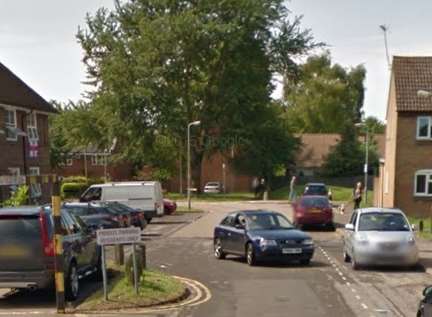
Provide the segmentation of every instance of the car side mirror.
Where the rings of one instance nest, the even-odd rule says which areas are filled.
[[[349,223],[350,224],[346,224],[345,226],[345,230],[352,231],[354,231],[354,225]]]
[[[423,296],[425,296],[425,297],[431,294],[432,292],[432,286],[430,286],[426,287],[423,291]]]
[[[411,227],[412,231],[417,231],[417,226],[415,224],[411,224]]]

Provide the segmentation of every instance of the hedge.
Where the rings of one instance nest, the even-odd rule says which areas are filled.
[[[79,198],[82,193],[89,187],[89,184],[85,183],[77,183],[73,182],[71,183],[63,183],[61,187],[61,193],[63,198]]]

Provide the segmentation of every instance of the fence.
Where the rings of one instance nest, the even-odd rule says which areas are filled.
[[[58,176],[54,174],[45,174],[47,175],[29,176],[16,176],[6,175],[0,176],[0,203],[10,198],[13,193],[19,186],[23,185],[27,185],[29,188],[29,204],[44,204],[50,202],[53,191],[53,186],[55,182],[58,178]]]

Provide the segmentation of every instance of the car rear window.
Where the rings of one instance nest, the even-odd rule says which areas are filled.
[[[305,193],[309,195],[327,195],[327,190],[325,186],[319,185],[310,185],[305,188]]]
[[[316,207],[317,208],[325,208],[329,206],[329,201],[327,198],[319,197],[314,197],[312,198],[303,198],[301,202],[301,204],[303,207],[310,208]]]
[[[1,239],[5,241],[10,240],[12,241],[18,238],[24,241],[28,241],[41,238],[40,232],[40,228],[39,215],[0,215],[0,225]]]

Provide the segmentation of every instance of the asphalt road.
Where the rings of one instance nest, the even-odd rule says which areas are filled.
[[[247,266],[241,257],[229,257],[225,260],[218,260],[213,257],[212,236],[213,228],[227,212],[242,209],[268,209],[280,211],[291,217],[292,212],[290,206],[284,203],[222,202],[224,203],[197,203],[193,206],[209,211],[202,215],[193,214],[189,215],[164,217],[148,226],[144,232],[143,238],[147,244],[149,267],[201,282],[210,291],[211,297],[207,296],[201,303],[142,313],[135,312],[134,316],[194,316],[199,317],[254,316],[414,316],[422,289],[427,285],[432,283],[432,277],[421,271],[401,271],[393,269],[370,269],[354,273],[349,266],[342,261],[341,237],[336,232],[314,231],[309,232],[317,243],[317,249],[310,266],[290,265],[271,265],[252,267]],[[21,293],[0,298],[0,315],[37,315],[44,316],[53,312],[53,297],[45,292],[30,293]],[[98,285],[89,281],[83,285],[86,294],[90,293]]]

